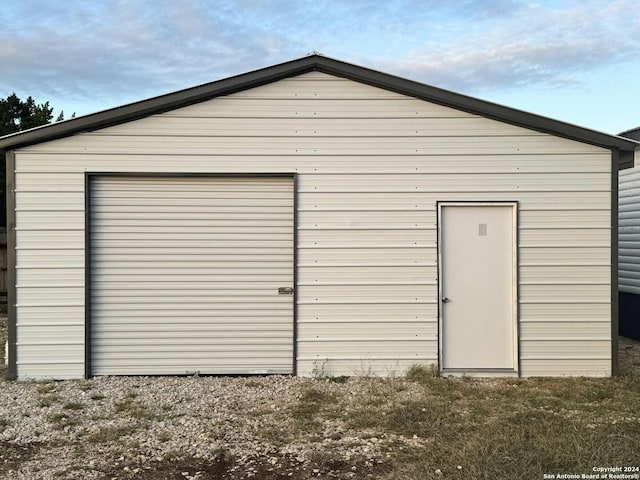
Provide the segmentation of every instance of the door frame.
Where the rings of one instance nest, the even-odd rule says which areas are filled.
[[[437,241],[437,270],[438,294],[437,303],[438,325],[438,372],[453,375],[488,376],[512,375],[520,376],[519,335],[519,290],[518,265],[519,267],[518,248],[519,241],[518,234],[518,215],[519,205],[518,201],[436,201]],[[513,338],[513,369],[487,369],[483,368],[473,369],[444,369],[443,354],[443,325],[444,321],[442,305],[443,291],[443,260],[442,247],[442,209],[448,206],[465,206],[469,207],[480,206],[490,206],[511,207],[512,213],[512,312]]]
[[[91,360],[92,356],[92,297],[91,293],[92,287],[92,246],[91,230],[92,222],[92,185],[101,178],[110,177],[137,178],[216,178],[291,178],[293,191],[293,243],[292,247],[293,287],[292,300],[293,304],[292,319],[292,376],[297,376],[298,324],[298,217],[298,173],[294,172],[273,173],[269,172],[255,173],[233,172],[227,173],[205,172],[131,172],[109,171],[85,171],[84,176],[84,199],[85,228],[84,237],[85,241],[84,256],[85,267],[84,282],[84,298],[85,314],[84,337],[84,378],[88,379],[93,377]]]

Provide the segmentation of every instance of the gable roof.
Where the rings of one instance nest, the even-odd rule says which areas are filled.
[[[201,102],[220,96],[248,89],[312,71],[318,71],[363,83],[438,104],[512,124],[610,149],[619,149],[625,158],[639,143],[629,139],[611,135],[449,91],[385,73],[351,64],[316,54],[312,54],[298,59],[133,103],[16,133],[0,138],[0,152],[119,124]]]
[[[629,138],[638,141],[640,141],[640,126],[633,128],[617,134],[621,137]]]

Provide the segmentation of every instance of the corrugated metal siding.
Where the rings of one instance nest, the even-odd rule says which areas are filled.
[[[619,217],[618,221],[619,261],[619,291],[633,294],[640,295],[640,167],[619,171]]]
[[[298,206],[298,372],[303,375],[322,368],[329,374],[402,373],[410,364],[437,362],[437,303],[435,202],[439,200],[519,200],[521,363],[522,375],[604,375],[610,373],[608,335],[601,326],[610,322],[610,151],[528,130],[321,73],[311,73],[130,123],[26,148],[16,154],[17,226],[41,232],[26,238],[32,246],[18,249],[18,289],[31,285],[24,273],[34,267],[50,278],[61,272],[61,278],[49,284],[73,292],[73,268],[82,271],[84,171],[151,172],[295,172],[299,173]],[[73,338],[82,325],[82,313],[55,308],[50,318],[74,323],[60,329],[60,339]],[[33,307],[18,306],[23,345],[32,344],[37,326]],[[37,376],[41,372],[29,358],[18,356],[20,376]],[[81,374],[82,355],[76,355],[72,371]],[[545,336],[529,327],[539,326],[557,334]],[[54,300],[46,295],[36,301],[46,306]],[[46,370],[68,372],[68,364]],[[53,354],[67,347],[49,346]],[[60,308],[82,308],[81,302]],[[136,218],[144,221],[151,208]]]
[[[278,294],[278,287],[293,287],[294,194],[292,178],[250,178],[98,177],[91,180],[91,373],[97,375],[132,374],[182,374],[197,371],[204,374],[293,373],[293,296]]]

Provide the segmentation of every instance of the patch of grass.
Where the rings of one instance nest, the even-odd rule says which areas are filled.
[[[114,458],[118,458],[123,457],[124,453],[124,451],[119,448],[117,448],[110,452],[110,457]]]
[[[350,376],[340,375],[336,376],[327,372],[328,359],[314,361],[313,368],[311,373],[313,378],[316,380],[326,380],[333,383],[345,383],[349,380]]]
[[[135,440],[134,441],[130,441],[127,445],[127,450],[128,452],[135,451],[139,450],[141,445],[139,441]]]
[[[78,419],[75,418],[66,413],[56,413],[49,416],[48,419],[51,423],[55,424],[55,427],[59,429],[63,429],[68,426],[78,425],[79,423]]]
[[[544,473],[589,473],[591,464],[633,464],[640,449],[640,386],[638,380],[624,378],[604,379],[564,379],[477,380],[436,381],[419,379],[424,387],[421,398],[402,403],[386,412],[377,429],[427,437],[430,441],[421,448],[406,449],[394,456],[392,477],[410,480],[445,478],[542,478]],[[376,429],[372,414],[366,417],[362,413],[354,419]]]
[[[130,396],[130,393],[123,401],[115,404],[115,411],[118,413],[122,413],[126,414],[132,418],[143,420],[151,420],[157,417],[149,409],[149,408],[141,403],[134,400],[135,397]]]
[[[90,397],[91,400],[98,401],[102,400],[106,398],[104,395],[100,394],[92,394]]]
[[[36,389],[37,392],[42,395],[48,394],[53,392],[56,390],[56,386],[55,382],[49,381],[47,382],[43,382],[38,385]]]
[[[436,397],[424,396],[420,398],[400,402],[387,399],[386,405],[376,408],[371,405],[361,407],[357,406],[350,414],[346,421],[348,427],[356,429],[373,429],[378,430],[382,433],[393,433],[409,437],[416,436],[428,438],[438,435],[449,429],[454,420],[450,417],[450,409],[447,401]]]
[[[35,443],[24,445],[18,444],[0,439],[0,477],[5,478],[14,478],[16,475],[16,471],[23,463],[28,461],[37,454],[39,449],[42,448],[41,444]]]
[[[335,396],[325,392],[312,385],[304,387],[297,403],[290,410],[291,418],[302,428],[306,428],[310,427],[316,423],[317,418],[322,410],[330,406],[335,405]]]
[[[56,478],[61,478],[65,479],[72,478],[82,478],[77,475],[80,472],[85,472],[86,468],[84,465],[70,465],[62,470],[54,472],[53,476]],[[81,457],[81,455],[75,452],[76,457]]]
[[[177,413],[173,414],[168,414],[163,417],[164,418],[168,420],[171,420],[179,418],[186,416],[186,414],[184,413]],[[157,418],[155,415],[154,418]]]
[[[319,470],[320,474],[332,471],[337,471],[346,470],[348,464],[341,456],[334,452],[317,448],[308,453],[308,459],[313,468]]]
[[[292,437],[286,427],[282,426],[274,427],[267,427],[261,426],[254,429],[256,437],[263,439],[269,442],[274,445],[284,446],[288,444],[292,441]]]
[[[325,377],[326,375],[325,369],[329,359],[324,359],[322,360],[317,360],[313,362],[313,366],[311,374],[313,378],[317,380]]]
[[[270,415],[274,413],[274,410],[270,408],[266,407],[259,407],[247,410],[246,414],[251,417],[260,417]]]
[[[438,377],[438,373],[437,369],[434,365],[427,367],[428,366],[414,364],[406,371],[405,377],[407,380],[419,383],[427,383],[431,382],[434,378]]]
[[[61,400],[60,396],[59,396],[55,394],[47,394],[41,396],[38,401],[38,405],[42,408],[49,407],[57,403]]]
[[[469,389],[473,387],[473,380],[469,379],[456,379],[440,377],[436,367],[434,366],[425,367],[425,366],[414,365],[408,369],[405,378],[408,381],[420,384],[425,388],[425,392],[431,395],[444,396],[448,398],[454,398],[466,395]]]
[[[603,380],[595,381],[591,379],[561,379],[549,379],[543,382],[539,380],[532,380],[541,392],[546,393],[562,402],[590,403],[595,402],[601,402],[613,398],[616,390],[616,382],[612,380]]]
[[[63,408],[67,410],[81,410],[83,409],[83,405],[81,403],[77,402],[68,402],[63,405]]]
[[[387,406],[397,402],[396,398],[399,392],[405,391],[406,387],[403,380],[395,379],[370,378],[366,380],[367,384],[367,388],[363,394],[351,398],[354,408],[357,410],[361,409],[366,410],[372,413],[379,414]]]
[[[38,405],[42,408],[51,406],[60,401],[61,399],[59,395],[55,393],[56,389],[56,382],[47,382],[38,385],[36,389],[39,395],[38,401]]]
[[[174,462],[179,459],[183,457],[183,456],[184,455],[177,451],[171,451],[164,453],[163,457],[162,457],[164,461],[169,462]]]
[[[7,419],[0,417],[0,433],[2,433],[10,424],[10,423]]]
[[[92,443],[113,443],[119,441],[123,437],[134,433],[136,430],[135,426],[128,425],[126,426],[110,426],[102,428],[98,432],[91,434],[86,437],[86,440]]]
[[[416,435],[422,437],[431,437],[440,434],[450,426],[448,402],[432,398],[425,398],[418,400],[414,400],[402,403],[395,406],[384,416],[384,424],[387,430],[393,432],[407,436],[411,436]]]
[[[459,478],[506,478],[542,478],[544,473],[559,473],[563,472],[588,473],[594,459],[605,464],[628,464],[633,461],[634,449],[640,447],[636,438],[635,442],[629,436],[625,447],[615,437],[622,432],[618,429],[609,427],[599,431],[586,430],[573,420],[559,417],[547,412],[528,413],[511,415],[485,424],[481,432],[465,432],[461,427],[456,435],[449,435],[441,440],[437,439],[427,447],[401,454],[396,459],[394,473],[397,477],[412,480],[438,478],[434,468],[439,468],[446,476],[458,473],[457,465],[464,467]],[[622,451],[617,450],[622,446]]]
[[[85,457],[87,453],[87,451],[84,443],[78,443],[74,444],[74,455],[77,457]]]

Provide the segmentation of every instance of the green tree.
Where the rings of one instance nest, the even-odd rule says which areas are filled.
[[[2,136],[43,125],[50,123],[53,117],[53,109],[48,102],[41,104],[36,104],[35,100],[30,96],[23,102],[14,92],[5,99],[0,99],[0,136]]]
[[[5,99],[0,97],[0,136],[8,135],[14,133],[47,124],[51,122],[53,118],[53,109],[48,102],[37,104],[34,99],[30,96],[24,101],[19,98],[14,92]],[[1,153],[0,158],[0,186],[1,192],[0,201],[1,205],[0,210],[0,226],[6,226],[5,179],[6,168],[5,155]],[[56,121],[65,119],[62,111]]]

